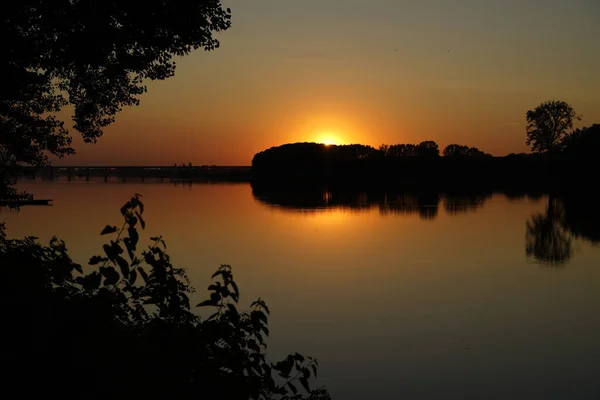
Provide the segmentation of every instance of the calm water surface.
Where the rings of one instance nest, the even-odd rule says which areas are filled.
[[[249,185],[181,185],[150,183],[28,181],[19,185],[39,197],[55,199],[53,207],[24,207],[19,213],[1,211],[0,220],[7,221],[9,237],[35,235],[47,243],[53,234],[65,240],[73,258],[83,263],[100,251],[106,238],[98,236],[103,226],[120,222],[119,207],[135,193],[143,193],[146,210],[146,237],[164,235],[174,263],[186,268],[197,291],[197,301],[203,300],[212,273],[221,264],[232,264],[243,306],[261,296],[271,307],[269,355],[274,360],[296,351],[319,358],[319,383],[327,386],[334,399],[428,399],[445,398],[478,399],[536,398],[553,399],[591,399],[600,397],[600,248],[584,238],[574,239],[570,259],[559,267],[542,265],[526,255],[526,222],[547,210],[547,199],[510,199],[503,195],[493,195],[484,202],[454,207],[456,200],[442,198],[438,209],[424,201],[389,197],[384,205],[371,205],[365,194],[355,197],[354,208],[335,206],[307,210],[290,207],[289,200],[257,198]],[[319,200],[324,204],[337,204],[326,195]],[[297,204],[311,203],[311,199],[298,198]]]

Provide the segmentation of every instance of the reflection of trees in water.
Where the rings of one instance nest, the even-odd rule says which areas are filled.
[[[526,225],[526,254],[540,262],[552,265],[561,265],[566,263],[570,258],[572,254],[572,240],[569,232],[565,230],[561,222],[562,218],[562,205],[559,200],[549,198],[546,212],[532,215]]]
[[[562,220],[563,225],[571,232],[574,237],[586,240],[596,245],[600,244],[600,204],[598,204],[597,196],[588,195],[590,196],[572,197],[566,197],[562,199],[564,210],[564,214]]]
[[[373,207],[377,207],[381,215],[418,215],[424,219],[431,220],[436,218],[439,211],[441,196],[438,192],[430,191],[396,193],[340,192],[333,192],[328,190],[307,192],[279,191],[262,191],[253,187],[254,198],[261,203],[269,206],[292,211],[306,211],[333,208],[340,208],[352,210],[369,210]],[[443,194],[445,211],[453,215],[478,210],[492,196],[492,192],[475,194],[451,193]]]
[[[444,194],[444,209],[449,214],[455,214],[464,213],[476,210],[483,206],[484,202],[491,198],[492,193],[486,193],[482,194]]]
[[[253,189],[253,194],[256,200],[265,205],[291,211],[312,211],[338,208],[359,211],[367,211],[377,206],[381,215],[394,214],[410,215],[417,214],[424,219],[434,219],[438,214],[439,197],[438,193],[412,193],[392,194],[357,192],[333,192],[327,191],[301,192],[275,191],[263,192],[259,190]]]
[[[551,265],[563,265],[569,261],[573,254],[573,239],[581,239],[596,244],[600,244],[600,215],[598,205],[594,204],[591,196],[581,196],[570,195],[557,198],[553,196],[548,197],[548,205],[545,212],[532,215],[526,224],[526,254],[540,262]]]
[[[595,196],[584,197],[572,194],[567,196],[553,197],[548,198],[548,206],[545,212],[532,215],[526,223],[525,247],[527,256],[547,265],[565,265],[573,255],[573,239],[581,239],[600,245],[600,208],[595,203]],[[342,209],[359,212],[378,208],[380,215],[419,215],[422,219],[431,220],[437,218],[441,196],[436,192],[420,192],[389,194],[384,193],[320,191],[302,192],[278,191],[263,191],[253,188],[253,195],[258,202],[265,205],[291,211],[316,211],[326,209]],[[485,202],[492,196],[492,192],[472,194],[454,193],[442,194],[445,211],[452,215],[479,210]],[[532,200],[540,200],[540,195],[531,192],[523,193],[514,192],[506,195],[508,199],[528,198]]]
[[[431,193],[409,194],[403,194],[385,195],[383,201],[379,203],[379,209],[380,215],[399,214],[409,215],[418,213],[422,219],[435,219],[438,213],[440,199],[438,193]]]
[[[330,198],[324,194],[327,192],[318,191],[320,192],[258,192],[253,189],[253,196],[259,203],[278,207],[278,208],[294,210],[297,209],[315,209],[324,208],[328,206]]]

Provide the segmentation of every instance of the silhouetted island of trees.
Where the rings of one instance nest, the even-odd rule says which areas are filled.
[[[378,148],[360,144],[342,145],[327,145],[315,143],[294,143],[270,148],[255,155],[252,161],[252,180],[255,185],[278,186],[296,185],[306,186],[323,185],[329,187],[351,187],[428,186],[438,188],[464,186],[495,189],[508,189],[520,187],[548,189],[575,185],[591,185],[591,175],[600,165],[597,155],[600,151],[600,124],[574,131],[559,150],[528,154],[511,154],[500,157],[495,157],[476,148],[455,144],[448,145],[440,154],[438,146],[434,141],[425,141],[418,144],[407,144],[383,145]]]
[[[591,184],[591,175],[600,165],[597,155],[600,151],[600,125],[596,124],[580,129],[571,130],[573,121],[576,117],[572,108],[564,102],[550,101],[527,113],[527,142],[533,152],[495,157],[476,148],[457,144],[449,144],[441,152],[437,142],[427,140],[417,144],[382,145],[378,148],[361,144],[339,145],[328,145],[316,143],[292,143],[270,148],[254,155],[251,169],[252,181],[255,186],[278,187],[348,187],[357,188],[408,187],[415,186],[442,189],[462,187],[501,190],[516,190],[520,188],[547,190],[561,188],[585,187]]]

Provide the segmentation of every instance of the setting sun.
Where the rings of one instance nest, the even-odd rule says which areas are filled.
[[[339,145],[343,144],[343,141],[337,135],[330,133],[324,133],[320,135],[316,141],[317,143],[321,143],[327,146],[334,145]]]

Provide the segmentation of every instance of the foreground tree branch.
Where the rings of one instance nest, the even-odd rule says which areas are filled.
[[[86,142],[95,142],[102,134],[104,128],[114,122],[116,114],[125,107],[139,104],[139,96],[146,91],[145,80],[164,80],[174,75],[176,66],[174,58],[184,56],[197,49],[214,50],[220,46],[214,34],[227,30],[231,25],[231,11],[223,8],[219,0],[150,0],[142,4],[129,0],[114,1],[92,0],[24,0],[8,4],[0,14],[0,124],[0,177],[13,176],[20,165],[42,166],[48,163],[48,155],[63,157],[74,152],[71,146],[71,137],[63,123],[56,118],[55,114],[68,105],[73,106],[73,128],[78,131]],[[7,186],[3,179],[4,192]]]

